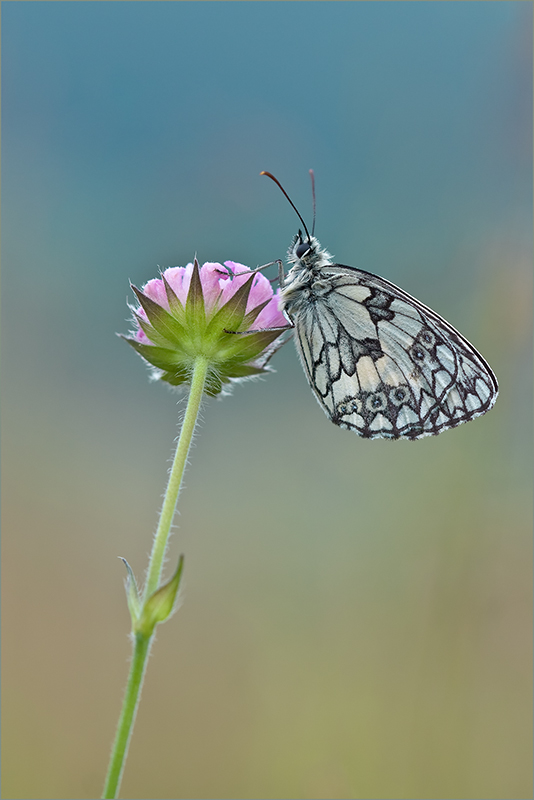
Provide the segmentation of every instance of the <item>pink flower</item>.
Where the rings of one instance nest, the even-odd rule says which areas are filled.
[[[269,281],[264,275],[236,262],[227,261],[223,264],[208,261],[201,268],[196,260],[185,267],[172,267],[165,270],[161,277],[148,281],[141,291],[132,286],[140,305],[132,309],[136,326],[130,337],[123,337],[154,367],[153,376],[175,385],[187,383],[196,358],[200,356],[208,359],[210,367],[207,393],[216,394],[223,390],[223,385],[269,371],[267,362],[279,345],[274,347],[274,342],[288,327],[287,320],[279,309],[279,291],[275,295]]]

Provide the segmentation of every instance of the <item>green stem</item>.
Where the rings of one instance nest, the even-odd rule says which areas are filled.
[[[172,522],[194,430],[199,412],[208,370],[208,360],[197,356],[194,367],[187,406],[171,471],[160,516],[158,527],[154,538],[144,593],[145,602],[158,588]]]
[[[119,790],[132,731],[139,702],[140,694],[147,663],[147,657],[150,649],[151,637],[147,637],[141,634],[136,634],[134,640],[134,647],[128,680],[117,730],[102,799],[116,798]]]
[[[170,474],[157,530],[154,538],[142,604],[158,589],[167,545],[182,480],[204,390],[208,369],[208,361],[200,356],[195,362],[188,401]],[[113,747],[105,786],[102,798],[106,800],[116,798],[119,790],[140,696],[153,634],[148,636],[138,632],[134,634],[134,648],[124,700]]]

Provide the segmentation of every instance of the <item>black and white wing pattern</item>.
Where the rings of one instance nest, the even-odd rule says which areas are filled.
[[[311,387],[323,409],[334,424],[354,431],[365,438],[416,439],[437,434],[484,414],[494,405],[498,392],[497,380],[489,365],[471,344],[443,318],[389,281],[359,269],[331,263],[331,258],[313,236],[306,241],[299,233],[290,248],[289,259],[293,265],[282,285],[282,305],[295,328],[297,347]]]

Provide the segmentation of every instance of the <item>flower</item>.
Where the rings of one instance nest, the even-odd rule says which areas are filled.
[[[211,395],[219,394],[232,383],[270,371],[267,362],[280,345],[273,342],[288,328],[287,320],[279,309],[279,293],[274,294],[269,280],[262,274],[236,262],[226,260],[224,264],[209,262],[200,267],[196,259],[185,267],[172,267],[165,270],[159,278],[148,281],[141,290],[131,286],[139,302],[139,307],[131,307],[135,327],[130,336],[121,336],[153,367],[152,376],[175,386],[189,383],[195,360],[205,358],[209,365],[205,391]]]

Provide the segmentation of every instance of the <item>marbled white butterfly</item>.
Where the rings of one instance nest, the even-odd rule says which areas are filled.
[[[304,228],[294,237],[288,252],[289,271],[286,276],[280,261],[281,306],[295,330],[297,348],[310,385],[319,403],[334,424],[354,431],[365,438],[416,439],[437,434],[484,414],[494,405],[498,392],[497,380],[488,363],[464,337],[439,315],[387,280],[363,270],[334,263],[332,257],[309,232],[299,212],[277,179],[270,172],[262,172],[278,185],[296,212]]]

